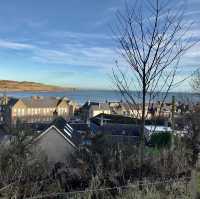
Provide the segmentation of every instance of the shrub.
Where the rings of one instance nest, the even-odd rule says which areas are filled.
[[[155,133],[151,135],[150,142],[151,145],[156,147],[159,148],[166,147],[170,147],[171,143],[172,135],[171,133]]]

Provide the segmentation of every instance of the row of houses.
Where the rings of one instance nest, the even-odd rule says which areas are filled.
[[[139,116],[134,116],[134,110],[138,113],[138,109],[135,109],[122,102],[112,102],[100,103],[87,101],[80,109],[77,104],[65,97],[61,98],[55,97],[35,97],[17,99],[13,98],[7,98],[2,101],[2,114],[4,123],[14,126],[19,119],[24,124],[29,124],[29,125],[36,135],[33,145],[36,151],[42,151],[47,155],[49,163],[53,163],[65,161],[71,154],[81,146],[91,144],[94,136],[98,134],[106,135],[112,143],[134,144],[138,144],[141,127],[141,120]],[[152,115],[156,113],[155,110],[149,109],[145,112],[150,115],[147,118],[145,125],[145,136],[146,144],[148,144],[149,139],[153,133],[173,133],[167,116],[160,119],[152,117]],[[0,141],[4,142],[13,138],[10,134],[0,134]],[[168,109],[163,109],[163,111],[169,110],[171,114],[171,105],[166,104],[164,108],[168,107]],[[155,106],[150,106],[154,109]]]
[[[91,118],[101,113],[108,114],[117,115],[121,115],[129,117],[136,118],[140,119],[142,114],[142,109],[141,104],[134,105],[122,102],[107,102],[103,103],[95,102],[88,101],[79,108],[79,105],[75,102],[65,97],[51,97],[35,96],[22,98],[18,99],[14,98],[9,98],[4,96],[1,100],[0,122],[4,122],[7,126],[12,126],[16,125],[18,119],[22,122],[31,124],[36,123],[50,123],[56,116],[61,116],[67,120],[74,118],[75,113],[77,118],[82,120],[86,122]],[[151,119],[157,117],[170,118],[172,114],[172,104],[170,103],[161,104],[160,101],[152,104],[146,104],[145,112],[146,118]],[[177,103],[176,108],[176,113],[181,113],[184,111],[188,111],[189,107],[183,104]]]
[[[38,154],[45,154],[48,158],[49,164],[54,164],[58,162],[64,162],[68,159],[70,155],[80,147],[84,145],[89,145],[92,143],[93,137],[98,134],[103,134],[108,138],[111,143],[130,144],[138,144],[141,128],[139,124],[139,120],[128,117],[101,113],[90,119],[90,123],[76,122],[72,122],[68,121],[61,116],[54,119],[50,124],[46,124],[45,128],[41,132],[37,133],[36,137],[33,142],[32,146],[35,152],[38,152]],[[172,131],[171,127],[162,120],[156,121],[147,120],[145,126],[145,136],[146,144],[148,144],[148,140],[152,133],[171,133]],[[2,142],[9,141],[13,137],[10,135],[5,135],[0,138]]]
[[[80,109],[79,111],[80,115],[84,121],[87,121],[88,119],[93,117],[101,113],[110,114],[120,115],[127,116],[135,118],[141,118],[142,114],[142,105],[140,104],[132,104],[121,102],[107,102],[103,103],[87,101]],[[150,119],[156,117],[170,118],[172,114],[172,103],[165,103],[158,102],[150,104],[146,104],[145,111],[146,118]],[[175,111],[176,113],[180,113],[185,112],[189,110],[189,105],[185,105],[182,103],[178,102],[175,106]]]
[[[67,120],[69,120],[74,114],[78,106],[74,101],[72,101],[65,97],[59,98],[61,97],[50,97],[35,96],[31,97],[27,97],[18,99],[16,98],[10,98],[2,99],[1,106],[1,115],[5,124],[9,126],[13,126],[16,125],[18,119],[19,120],[23,123],[30,123],[28,124],[37,123],[48,123],[52,122],[53,119],[58,116],[61,116]]]
[[[91,145],[93,137],[98,134],[102,134],[106,136],[112,144],[116,143],[123,144],[138,144],[141,128],[138,122],[128,117],[106,114],[101,113],[90,119],[90,123],[78,123],[68,122],[61,117],[55,119],[47,129],[42,133],[38,137],[36,141],[36,145],[40,147],[48,156],[50,162],[56,162],[66,160],[67,157],[81,146],[84,145]],[[145,136],[146,144],[148,144],[148,141],[152,133],[172,133],[171,127],[163,121],[157,121],[153,122],[147,119],[145,127]]]

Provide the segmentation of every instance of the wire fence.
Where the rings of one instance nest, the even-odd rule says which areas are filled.
[[[183,179],[171,180],[166,180],[151,182],[144,181],[140,182],[139,181],[133,184],[125,185],[126,186],[106,187],[93,189],[89,189],[77,191],[64,192],[60,192],[44,193],[32,196],[26,197],[24,198],[29,199],[34,199],[55,198],[90,198],[92,196],[96,198],[125,198],[126,194],[131,194],[131,198],[136,195],[145,193],[148,194],[153,194],[158,195],[159,193],[158,189],[159,190],[163,192],[164,192],[177,195],[181,198],[186,197],[184,198],[190,197],[190,188],[189,186],[191,178],[181,178]]]

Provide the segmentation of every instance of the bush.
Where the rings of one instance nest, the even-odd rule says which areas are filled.
[[[159,148],[166,147],[170,147],[171,143],[172,135],[171,133],[155,133],[151,135],[150,142],[151,145],[156,147]]]

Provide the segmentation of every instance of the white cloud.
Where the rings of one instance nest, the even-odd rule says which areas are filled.
[[[92,67],[109,68],[109,69],[113,67],[115,63],[115,59],[117,59],[118,58],[115,51],[114,50],[110,48],[96,47],[87,47],[79,48],[79,49],[74,46],[71,46],[71,49],[65,50],[42,49],[37,49],[34,53],[33,59],[38,62],[53,64],[65,64],[69,66],[83,66]]]
[[[28,50],[35,48],[33,45],[24,43],[21,43],[10,41],[0,39],[0,48],[3,48],[17,50],[26,50],[30,49]]]
[[[47,35],[53,37],[65,39],[66,38],[85,39],[111,39],[111,36],[105,34],[97,33],[80,33],[76,32],[64,31],[52,31],[48,33],[44,33]]]

